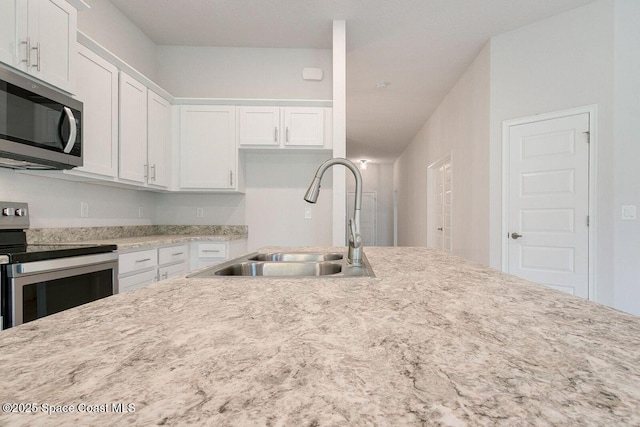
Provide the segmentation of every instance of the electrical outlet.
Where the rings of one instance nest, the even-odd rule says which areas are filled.
[[[204,208],[200,207],[198,207],[196,211],[196,214],[197,218],[203,218],[204,216]]]
[[[139,206],[138,209],[138,218],[143,218],[144,214],[144,211],[143,206]]]
[[[89,216],[89,204],[86,202],[81,202],[80,205],[80,214],[81,218],[88,218]]]
[[[622,205],[622,209],[621,220],[625,220],[627,221],[632,220],[636,220],[637,216],[636,211],[636,205]]]
[[[304,219],[312,219],[312,208],[310,207],[305,207],[304,215]]]

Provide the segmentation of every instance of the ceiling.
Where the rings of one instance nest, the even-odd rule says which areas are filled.
[[[347,156],[352,159],[370,159],[378,163],[391,163],[397,158],[489,39],[493,36],[586,4],[595,0],[110,0],[157,45],[181,45],[243,47],[332,48],[332,19],[347,21]],[[380,81],[391,82],[384,90],[375,87]]]

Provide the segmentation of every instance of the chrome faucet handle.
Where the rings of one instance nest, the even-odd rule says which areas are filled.
[[[362,241],[361,237],[359,233],[357,233],[354,220],[351,217],[349,220],[350,236],[349,240],[352,245],[354,248],[358,248],[362,245]]]

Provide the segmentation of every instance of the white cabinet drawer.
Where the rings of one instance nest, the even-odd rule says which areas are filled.
[[[157,250],[155,249],[132,252],[119,255],[119,274],[122,275],[132,272],[149,268],[154,267],[158,264]]]
[[[223,259],[227,258],[227,243],[198,243],[198,258],[217,258]]]
[[[175,246],[159,248],[158,252],[159,260],[158,264],[161,265],[183,261],[187,260],[188,256],[188,247],[185,243],[184,245]]]
[[[125,278],[120,278],[118,283],[119,285],[119,293],[127,292],[135,290],[141,288],[150,284],[156,281],[156,269],[149,271],[129,276]]]
[[[187,265],[186,261],[182,263],[176,264],[164,267],[160,267],[158,270],[158,274],[159,280],[163,280],[175,277],[178,277],[186,275],[188,271]]]

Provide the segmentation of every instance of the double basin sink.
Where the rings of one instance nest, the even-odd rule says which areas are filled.
[[[269,253],[259,253],[255,252],[197,272],[186,277],[191,278],[209,278],[233,276],[252,277],[375,277],[366,257],[363,257],[363,265],[358,267],[348,264],[342,253],[279,252]]]

